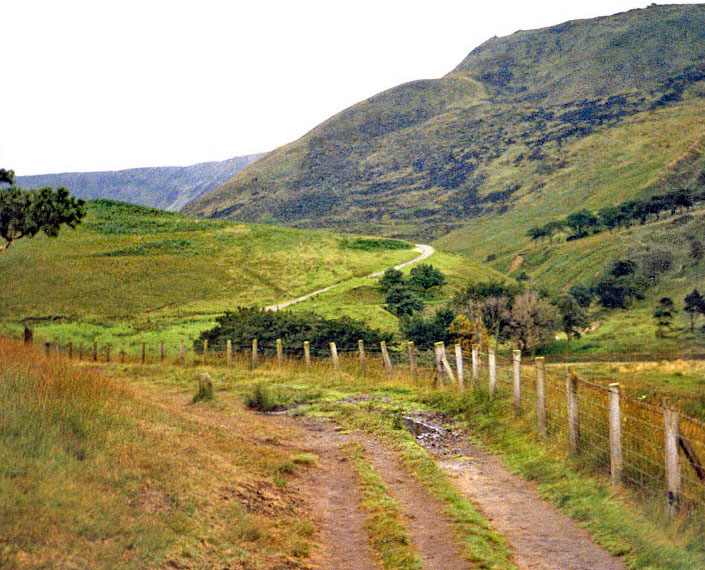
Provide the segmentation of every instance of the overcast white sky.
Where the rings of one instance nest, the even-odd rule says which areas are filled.
[[[493,36],[557,24],[570,19],[594,17],[646,6],[651,3],[625,0],[551,1],[355,0],[226,1],[208,0],[0,0],[2,31],[0,108],[1,112],[0,167],[13,168],[19,175],[71,171],[108,170],[142,166],[183,165],[270,150],[300,137],[323,120],[362,99],[406,81],[442,76],[454,68],[472,49]]]

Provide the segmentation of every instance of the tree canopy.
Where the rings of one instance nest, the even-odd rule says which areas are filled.
[[[84,201],[71,196],[66,188],[61,187],[56,190],[46,187],[35,190],[25,190],[14,186],[14,172],[0,168],[0,182],[12,184],[5,188],[0,188],[0,235],[5,241],[4,245],[0,246],[0,250],[6,249],[15,241],[24,237],[32,238],[41,231],[50,237],[56,237],[62,224],[74,229],[85,215]]]

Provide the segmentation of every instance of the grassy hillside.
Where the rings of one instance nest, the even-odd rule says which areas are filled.
[[[187,211],[213,217],[284,223],[304,227],[324,227],[413,237],[423,241],[455,231],[441,243],[459,250],[474,248],[461,229],[469,224],[485,234],[493,234],[505,215],[529,219],[552,215],[555,203],[563,210],[588,200],[595,204],[638,194],[654,175],[704,134],[695,117],[702,115],[705,71],[701,64],[705,49],[705,7],[696,5],[660,6],[491,39],[473,52],[445,78],[406,84],[378,95],[338,114],[290,145],[278,149],[217,190],[189,205]],[[601,164],[584,171],[590,154]]]
[[[56,240],[40,236],[32,240],[20,240],[0,256],[0,316],[5,328],[17,330],[21,321],[29,318],[42,338],[89,343],[94,339],[135,350],[143,339],[154,346],[163,338],[172,352],[180,339],[191,341],[223,311],[241,306],[265,306],[294,298],[327,286],[377,272],[417,256],[410,243],[406,249],[393,249],[382,243],[370,249],[355,247],[354,240],[325,231],[309,231],[199,219],[122,203],[99,201],[89,203],[89,215],[76,231],[64,230]],[[479,267],[454,255],[443,262],[461,280],[479,276]],[[345,308],[342,313],[369,320],[382,310],[377,306]]]

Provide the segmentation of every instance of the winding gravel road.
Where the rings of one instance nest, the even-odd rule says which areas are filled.
[[[326,292],[345,282],[340,282],[333,285],[312,292],[297,298],[274,305],[265,307],[265,311],[276,311],[290,306],[299,303],[319,294]],[[398,270],[417,263],[426,259],[435,253],[435,250],[432,246],[423,244],[415,244],[415,250],[421,254],[413,259],[393,267]],[[384,270],[366,276],[365,278],[374,278],[379,277],[384,274]]]

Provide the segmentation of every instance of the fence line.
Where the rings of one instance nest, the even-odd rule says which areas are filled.
[[[498,355],[490,348],[485,355],[476,346],[470,349],[456,344],[450,357],[443,342],[435,344],[434,351],[419,351],[411,342],[398,351],[390,351],[384,342],[377,346],[366,345],[361,339],[355,347],[339,348],[331,341],[327,350],[306,341],[299,347],[284,346],[280,338],[270,346],[253,339],[251,344],[236,345],[228,340],[223,346],[203,344],[200,354],[194,350],[190,363],[182,340],[178,352],[170,355],[160,339],[157,348],[149,349],[142,341],[137,359],[127,356],[123,347],[99,346],[95,340],[90,353],[84,353],[82,342],[76,352],[71,343],[64,346],[45,344],[46,357],[111,361],[111,347],[119,356],[119,362],[159,363],[183,366],[204,364],[231,367],[234,360],[253,368],[265,365],[315,367],[328,366],[333,372],[345,371],[380,380],[402,377],[421,384],[465,390],[481,390],[512,408],[517,416],[532,418],[536,433],[542,440],[550,438],[564,442],[571,455],[587,468],[610,477],[613,485],[662,494],[669,512],[705,507],[705,423],[672,410],[666,403],[660,407],[626,397],[616,383],[605,386],[580,378],[567,365],[560,370],[546,367],[546,358],[524,359],[519,351],[514,351],[511,359]],[[465,363],[469,363],[470,374],[466,374]]]

